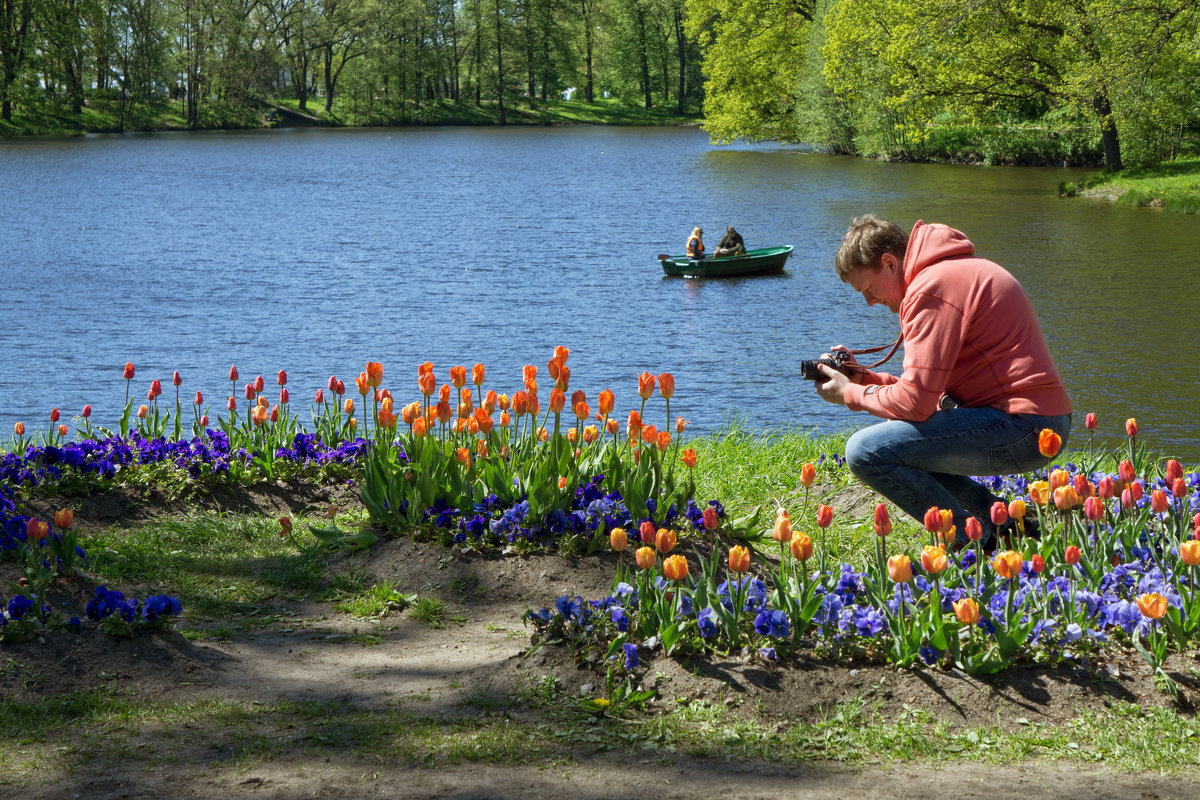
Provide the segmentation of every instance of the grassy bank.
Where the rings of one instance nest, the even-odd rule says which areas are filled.
[[[353,98],[339,98],[327,112],[321,99],[311,100],[302,113],[295,99],[274,99],[257,108],[205,108],[199,130],[246,129],[301,126],[360,127],[422,125],[498,125],[498,108],[493,101],[477,107],[474,103],[437,100],[402,107],[377,102],[365,103]],[[95,98],[79,113],[16,114],[11,122],[0,121],[0,136],[49,136],[120,132],[132,130],[159,131],[187,130],[187,126],[180,103],[164,103],[151,117],[135,122],[123,122],[116,102]],[[695,124],[702,119],[696,114],[676,114],[673,105],[646,109],[637,105],[627,105],[613,99],[602,99],[590,104],[581,100],[558,100],[526,102],[505,105],[505,120],[507,125],[555,125],[576,124],[649,126]]]
[[[1124,205],[1162,207],[1169,211],[1194,214],[1200,212],[1200,157],[1173,161],[1147,168],[1116,173],[1101,173],[1076,183],[1066,182],[1060,185],[1060,194],[1069,197],[1080,196],[1105,198]]]

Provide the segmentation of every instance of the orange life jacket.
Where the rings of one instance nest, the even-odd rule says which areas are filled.
[[[695,236],[691,236],[688,240],[687,245],[687,256],[690,258],[701,258],[704,254],[704,247],[699,237]]]

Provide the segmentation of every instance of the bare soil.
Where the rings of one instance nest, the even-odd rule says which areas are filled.
[[[544,647],[529,656],[530,632],[520,621],[526,609],[549,606],[562,594],[605,597],[614,571],[612,556],[577,557],[480,555],[404,539],[386,539],[364,552],[341,555],[332,567],[397,582],[403,591],[439,598],[448,607],[446,627],[432,628],[404,613],[373,623],[348,616],[321,602],[279,603],[282,623],[235,639],[189,641],[175,631],[115,640],[97,632],[52,634],[39,641],[0,648],[0,691],[6,699],[24,700],[95,688],[120,689],[152,703],[206,697],[269,704],[285,700],[336,700],[356,707],[461,714],[471,698],[526,693],[547,676],[556,679],[561,695],[600,693],[604,675],[577,664],[567,647]],[[281,756],[241,766],[198,755],[163,763],[116,762],[90,774],[57,774],[50,764],[31,782],[16,779],[0,764],[0,796],[106,798],[175,796],[180,798],[378,796],[410,798],[637,797],[675,798],[876,797],[902,786],[907,797],[1001,797],[1192,798],[1200,796],[1200,776],[1125,775],[1105,769],[1048,763],[996,766],[970,764],[841,766],[831,761],[792,766],[702,761],[684,754],[609,753],[585,763],[521,766],[466,761],[429,768],[402,768],[347,754],[317,763],[286,752]],[[872,663],[832,664],[807,655],[775,668],[751,655],[680,660],[642,649],[640,675],[660,689],[649,711],[673,708],[677,699],[704,699],[782,730],[791,723],[818,721],[840,702],[860,697],[870,712],[886,720],[918,708],[956,728],[1058,723],[1117,702],[1166,707],[1171,701],[1155,688],[1149,669],[1133,653],[1117,653],[1102,665],[1024,666],[983,680],[945,669],[901,671]],[[204,498],[206,508],[297,514],[355,502],[347,489],[276,487]],[[115,495],[88,501],[76,518],[85,530],[147,519],[177,510],[160,497]],[[1186,708],[1200,696],[1200,688],[1178,662],[1172,672],[1182,685]],[[56,600],[81,607],[93,587],[78,582]],[[379,643],[363,644],[361,633],[375,633]],[[11,565],[0,565],[0,577],[13,577]]]

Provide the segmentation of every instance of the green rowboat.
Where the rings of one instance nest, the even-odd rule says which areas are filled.
[[[708,257],[697,260],[690,259],[686,256],[659,256],[665,275],[691,277],[725,277],[749,275],[777,272],[782,270],[793,249],[791,245],[751,250],[742,255],[716,258]]]

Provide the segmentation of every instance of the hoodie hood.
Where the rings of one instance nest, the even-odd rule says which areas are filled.
[[[910,285],[919,273],[932,264],[948,258],[965,257],[973,256],[975,252],[974,246],[962,232],[942,224],[928,224],[918,221],[911,231],[904,261],[903,278],[905,290]]]

